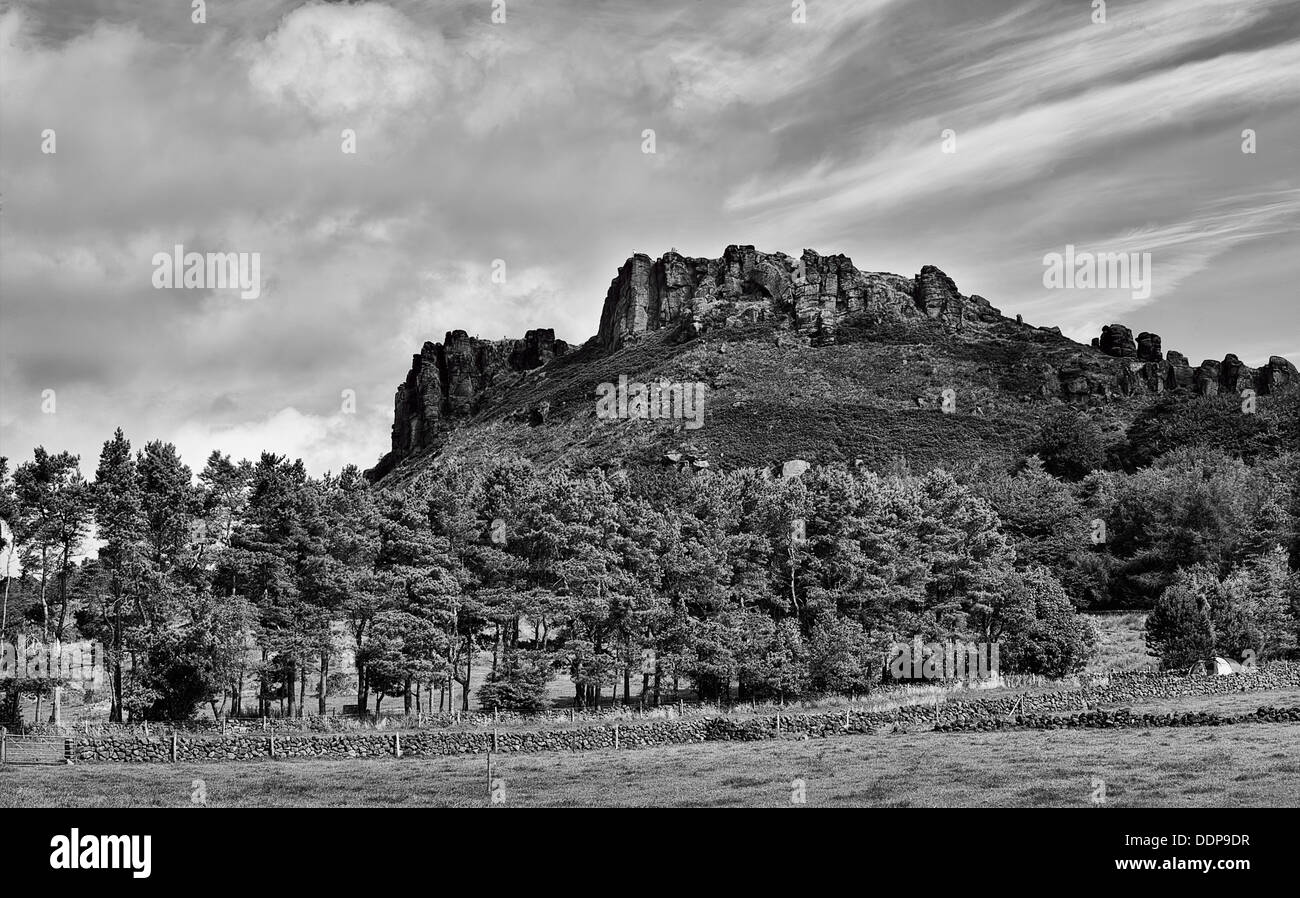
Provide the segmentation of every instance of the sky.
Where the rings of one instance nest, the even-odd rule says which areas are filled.
[[[173,442],[196,472],[212,450],[253,459],[264,449],[302,459],[313,474],[373,464],[388,447],[394,391],[422,343],[455,328],[495,339],[546,326],[575,344],[596,333],[603,296],[619,265],[633,252],[718,257],[728,244],[753,244],[762,251],[846,253],[860,269],[911,275],[932,263],[1004,311],[1086,342],[1112,321],[1155,332],[1194,363],[1234,352],[1256,366],[1274,354],[1300,359],[1300,0],[1128,0],[1099,6],[1086,0],[853,1],[515,0],[471,2],[210,0],[199,23],[188,2],[145,0],[0,0],[0,455],[27,461],[35,446],[77,452],[91,477],[101,445],[119,425],[138,448],[151,438]],[[1065,249],[1152,254],[1152,291],[1045,288],[1044,256]],[[158,289],[154,256],[185,251],[258,253],[261,291],[254,299],[216,286]]]

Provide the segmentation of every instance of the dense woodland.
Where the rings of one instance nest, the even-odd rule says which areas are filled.
[[[249,462],[213,452],[196,476],[170,444],[153,441],[136,450],[120,430],[106,441],[90,480],[75,456],[36,449],[31,460],[0,464],[6,572],[0,633],[6,639],[91,640],[107,647],[109,719],[186,719],[198,713],[323,713],[326,693],[347,689],[364,709],[479,707],[531,711],[545,706],[547,682],[566,672],[580,709],[603,700],[660,702],[687,690],[706,701],[788,700],[829,693],[862,694],[880,684],[891,644],[914,639],[998,642],[1002,672],[1064,676],[1083,669],[1095,638],[1080,609],[1149,608],[1147,640],[1169,668],[1215,655],[1259,661],[1296,656],[1300,604],[1300,476],[1295,452],[1244,452],[1142,422],[1142,451],[1119,457],[1086,415],[1067,410],[1051,418],[1011,471],[976,464],[954,472],[817,466],[791,480],[754,470],[688,473],[669,468],[546,470],[514,456],[468,466],[449,459],[396,491],[374,488],[355,467],[315,479],[300,462],[269,453]],[[59,700],[56,680],[5,679],[0,719],[13,716],[20,695]],[[336,670],[343,650],[353,653],[357,676],[342,684]],[[469,689],[474,665],[487,682]]]

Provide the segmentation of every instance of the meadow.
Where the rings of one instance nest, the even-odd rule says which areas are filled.
[[[754,743],[711,743],[655,749],[544,755],[493,755],[492,777],[502,781],[504,800],[496,805],[489,799],[486,756],[353,762],[316,761],[186,765],[84,765],[60,767],[0,768],[0,807],[327,807],[700,806],[791,806],[801,779],[807,806],[876,807],[1255,807],[1300,805],[1300,758],[1294,725],[1261,724],[1234,727],[1163,730],[1014,731],[976,734],[913,733]],[[201,780],[206,804],[193,800]]]

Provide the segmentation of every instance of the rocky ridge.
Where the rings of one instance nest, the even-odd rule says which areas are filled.
[[[581,348],[597,356],[611,355],[651,335],[681,343],[760,325],[775,330],[777,342],[787,338],[811,345],[833,344],[853,333],[903,329],[915,333],[915,340],[975,346],[1030,340],[1044,347],[1037,372],[1039,397],[1085,404],[1138,394],[1182,393],[1207,396],[1252,390],[1264,395],[1300,381],[1295,365],[1277,355],[1258,370],[1245,365],[1233,354],[1192,367],[1182,353],[1164,350],[1159,335],[1110,323],[1088,347],[1061,336],[1058,328],[1036,327],[1005,317],[982,296],[962,294],[948,274],[929,264],[913,277],[859,270],[845,255],[762,253],[747,245],[731,245],[716,259],[686,257],[673,250],[656,259],[635,253],[619,268],[606,293],[597,334]],[[544,377],[546,365],[573,352],[551,329],[529,330],[522,339],[482,340],[458,329],[447,333],[442,343],[425,342],[395,395],[391,450],[368,475],[380,479],[405,458],[434,449],[448,430],[477,413],[487,392],[522,376]],[[544,423],[550,409],[544,404],[524,410],[529,424]]]

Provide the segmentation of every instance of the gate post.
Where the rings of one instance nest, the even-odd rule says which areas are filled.
[[[7,731],[5,727],[0,727],[0,764],[6,763],[7,757],[7,749],[6,745],[7,735]]]

